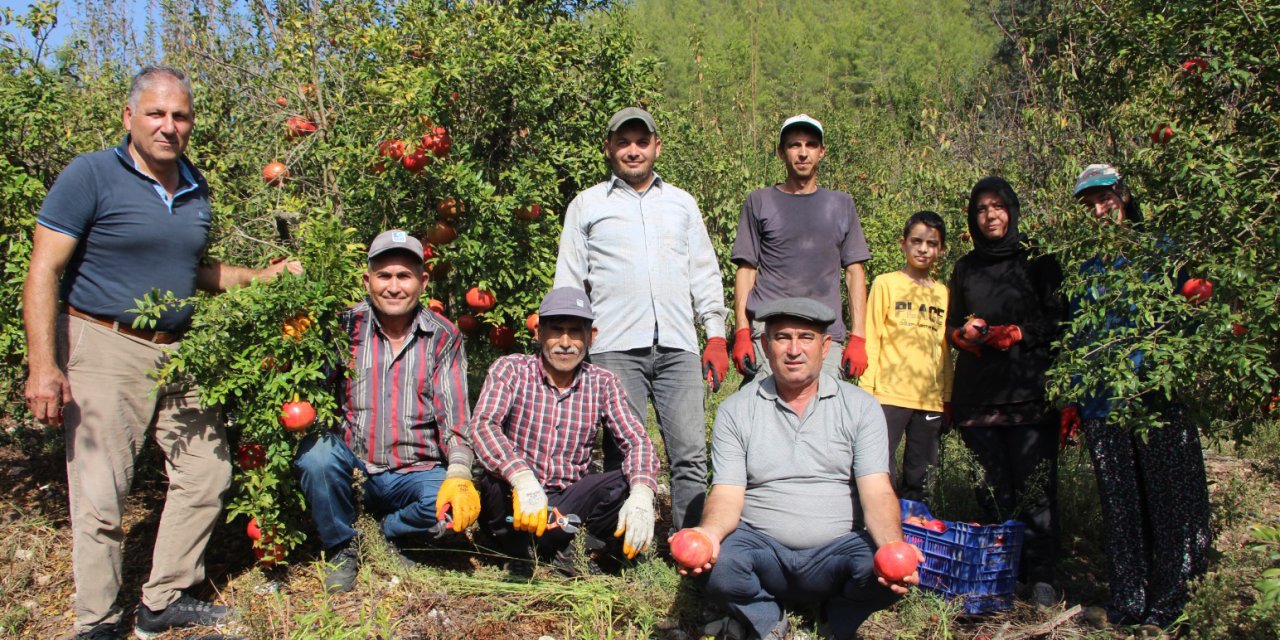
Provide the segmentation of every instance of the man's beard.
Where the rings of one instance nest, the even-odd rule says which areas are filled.
[[[614,174],[629,184],[643,183],[648,180],[653,173],[653,164],[651,163],[641,168],[630,170],[620,162],[612,161]]]

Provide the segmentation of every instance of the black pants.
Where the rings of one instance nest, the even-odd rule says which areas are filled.
[[[978,501],[986,511],[987,522],[1000,522],[1015,518],[1027,525],[1019,577],[1029,582],[1052,582],[1058,553],[1057,482],[1058,425],[1055,414],[1053,422],[1014,426],[960,427],[962,439],[984,470],[986,484],[977,488]]]
[[[1135,624],[1141,622],[1166,627],[1179,617],[1189,597],[1188,582],[1205,573],[1208,563],[1210,506],[1202,451],[1196,427],[1188,422],[1179,406],[1164,411],[1167,426],[1148,432],[1146,442],[1131,431],[1101,419],[1084,421],[1082,427],[1093,460],[1103,514],[1105,546],[1110,560],[1110,594],[1107,613],[1113,622]]]
[[[575,483],[558,491],[545,488],[549,507],[556,507],[565,515],[576,514],[583,520],[582,528],[598,539],[607,543],[617,540],[613,536],[621,506],[629,494],[629,484],[620,470],[586,475]],[[503,544],[503,550],[514,556],[522,545],[527,545],[529,534],[515,531],[507,519],[513,513],[512,488],[503,480],[486,473],[480,480],[478,488],[482,501],[480,524],[482,530]],[[573,536],[557,528],[548,530],[536,540],[539,553],[548,558],[571,544]]]
[[[938,463],[939,436],[943,422],[942,412],[925,411],[883,404],[882,408],[887,422],[890,452],[890,476],[899,496],[911,500],[925,502],[926,493],[930,472]],[[898,473],[894,455],[905,433],[906,437],[902,473]]]

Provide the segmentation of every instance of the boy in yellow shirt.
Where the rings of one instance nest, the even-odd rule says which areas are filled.
[[[924,499],[929,469],[937,464],[939,435],[944,422],[944,409],[950,402],[952,375],[950,349],[945,339],[948,292],[945,285],[932,279],[930,271],[945,251],[945,223],[939,215],[930,211],[921,211],[908,218],[900,243],[907,262],[901,270],[880,275],[873,282],[868,300],[866,320],[866,346],[869,365],[859,381],[860,386],[880,400],[887,421],[891,457],[905,433],[907,437],[902,474],[897,473],[896,463],[890,463],[890,473],[900,497],[920,501]]]

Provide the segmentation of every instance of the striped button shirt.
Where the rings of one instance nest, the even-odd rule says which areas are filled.
[[[351,340],[348,366],[353,374],[341,380],[339,400],[342,406],[344,436],[347,446],[366,463],[367,470],[374,473],[387,470],[413,471],[429,469],[446,461],[471,466],[474,456],[463,432],[469,417],[465,352],[460,331],[448,321],[420,304],[409,335],[398,354],[393,351],[390,340],[383,334],[372,306],[366,299],[344,313],[341,320]]]
[[[539,355],[510,355],[497,360],[490,368],[470,424],[469,436],[477,456],[486,469],[507,479],[521,470],[531,470],[546,488],[557,490],[567,487],[586,475],[597,433],[602,423],[613,433],[625,457],[622,468],[631,485],[642,484],[655,489],[660,462],[642,424],[629,409],[624,392],[617,377],[607,370],[585,363],[581,365],[572,384],[561,393],[546,375]]]

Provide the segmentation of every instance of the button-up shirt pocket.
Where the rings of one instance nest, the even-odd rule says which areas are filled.
[[[672,264],[687,265],[689,255],[689,242],[687,226],[683,222],[684,212],[672,211],[665,211],[660,213],[666,217],[657,227],[659,241],[661,245],[663,256],[676,262]]]

